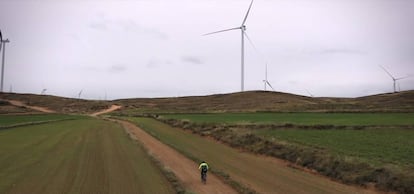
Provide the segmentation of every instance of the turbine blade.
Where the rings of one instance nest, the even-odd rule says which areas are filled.
[[[274,92],[275,90],[274,89],[268,81],[266,79],[266,83],[271,87]]]
[[[382,68],[394,81],[395,79],[384,67],[380,65],[381,69]]]
[[[249,7],[247,12],[241,25],[242,27],[244,25],[246,21],[251,8],[253,3],[253,0],[252,0]]]
[[[255,45],[248,35],[245,31],[244,32],[243,30],[244,34],[248,40],[249,42],[256,51],[256,52],[260,53]]]
[[[2,37],[2,34],[0,29],[0,52],[2,48],[2,42],[3,44],[2,39],[3,41]]]
[[[245,36],[246,37],[248,41],[251,45],[255,51],[258,56],[262,58],[262,59],[266,64],[267,66],[268,61],[267,63],[267,59],[264,54],[261,53],[257,48],[251,39],[245,31],[243,31]]]
[[[234,30],[240,29],[240,27],[237,27],[233,28],[222,30],[209,33],[205,34],[202,35],[204,36],[209,35],[222,32]]]
[[[408,78],[409,77],[411,76],[405,76],[403,77],[397,78],[394,80],[399,80]]]
[[[313,94],[311,94],[306,88],[307,93],[312,97],[314,97]]]

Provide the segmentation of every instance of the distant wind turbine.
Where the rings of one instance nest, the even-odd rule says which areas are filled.
[[[44,95],[47,90],[46,88],[41,91],[41,95]]]
[[[245,34],[247,36],[246,32],[246,28],[245,24],[249,13],[253,3],[253,0],[252,0],[245,16],[242,22],[241,26],[233,28],[217,31],[205,34],[203,35],[208,35],[212,34],[219,33],[227,31],[236,30],[241,30],[241,91],[244,91],[244,38]]]
[[[409,77],[411,76],[407,76],[396,78],[382,66],[379,66],[392,78],[393,82],[393,85],[394,93],[397,92],[396,87],[396,81],[404,79]]]
[[[265,80],[263,80],[264,84],[264,90],[267,91],[267,84],[274,92],[274,89],[269,82],[267,78],[267,65],[266,63],[265,70]]]
[[[6,43],[7,43],[11,42],[7,39],[5,40],[3,40],[3,38],[0,30],[0,51],[3,50],[2,57],[2,61],[1,78],[1,85],[0,92],[3,92],[4,75],[4,70],[5,54],[5,49]]]
[[[311,96],[309,97],[313,97],[315,96],[306,89],[307,93]]]
[[[80,99],[81,95],[83,91],[83,90],[82,88],[78,94],[78,99]]]

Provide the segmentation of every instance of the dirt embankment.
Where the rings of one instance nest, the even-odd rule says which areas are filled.
[[[182,183],[185,188],[191,192],[194,192],[199,194],[206,193],[227,194],[238,193],[229,186],[225,184],[218,178],[210,173],[209,172],[208,179],[208,183],[205,185],[201,183],[200,178],[200,174],[198,170],[198,164],[189,159],[168,146],[162,143],[133,124],[125,121],[117,121],[131,134],[135,136],[149,151],[152,155],[162,162],[165,167],[171,170],[177,177]]]

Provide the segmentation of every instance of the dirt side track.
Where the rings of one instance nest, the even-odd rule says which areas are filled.
[[[103,114],[112,112],[121,108],[121,106],[116,105],[112,105],[110,108],[97,112],[91,114],[90,116],[98,116]]]
[[[49,109],[44,107],[32,106],[27,105],[24,103],[20,101],[14,100],[5,100],[7,101],[14,106],[21,107],[23,107],[37,111],[43,112],[46,113],[55,113],[55,111]]]
[[[238,193],[227,185],[222,182],[215,176],[209,173],[208,178],[208,183],[205,185],[201,183],[200,178],[200,174],[198,170],[198,164],[187,158],[173,149],[166,145],[162,143],[144,131],[133,124],[125,121],[117,121],[131,134],[133,134],[149,151],[153,155],[157,158],[169,169],[174,172],[177,177],[182,183],[185,188],[190,191],[199,194],[206,193],[210,193],[221,194],[219,193],[227,194]]]

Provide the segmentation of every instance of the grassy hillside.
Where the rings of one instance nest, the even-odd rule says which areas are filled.
[[[186,113],[227,112],[414,112],[414,91],[409,91],[392,94],[385,94],[356,98],[312,98],[308,97],[276,92],[252,91],[240,93],[224,94],[206,96],[173,98],[133,99],[116,100],[115,102],[124,105],[122,112],[127,114],[146,113]]]
[[[60,97],[47,95],[22,94],[8,93],[0,93],[0,99],[13,100],[17,100],[31,106],[35,106],[46,107],[57,112],[66,113],[90,113],[95,112],[99,110],[105,109],[109,107],[111,103],[106,101],[86,100]],[[1,111],[9,104],[5,102],[4,106],[0,106],[0,113],[7,113],[6,111]],[[31,109],[26,111],[32,111]],[[20,112],[25,112],[21,110]],[[10,113],[14,112],[7,112]]]
[[[396,93],[382,94],[356,98],[313,98],[309,97],[277,92],[253,91],[235,93],[204,96],[178,97],[168,98],[145,98],[123,99],[111,101],[103,101],[83,100],[44,95],[20,94],[0,93],[0,99],[11,99],[21,101],[29,105],[47,107],[58,112],[69,113],[89,113],[108,108],[112,103],[124,106],[118,113],[129,114],[156,113],[180,113],[233,112],[414,112],[414,91],[407,91]],[[0,112],[5,107],[0,105]]]

